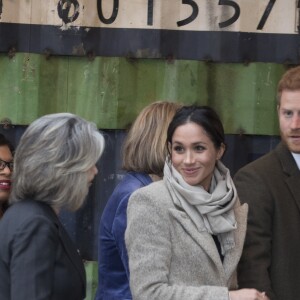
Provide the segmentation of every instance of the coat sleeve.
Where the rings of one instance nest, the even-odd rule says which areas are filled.
[[[128,194],[124,195],[116,212],[116,216],[115,216],[112,229],[118,251],[124,267],[128,278],[129,278],[128,256],[125,243],[125,232],[127,225],[127,210],[128,200],[131,194],[132,193],[126,193]]]
[[[248,203],[249,207],[247,230],[243,253],[238,268],[238,280],[239,288],[255,288],[260,291],[265,291],[271,300],[275,300],[276,298],[272,289],[271,280],[269,275],[269,271],[271,264],[272,228],[273,228],[272,221],[274,208],[274,204],[272,200],[272,196],[266,184],[260,175],[260,173],[251,166],[247,166],[239,171],[234,178],[235,183],[239,197],[242,203]]]
[[[133,300],[147,300],[152,299],[175,300],[189,299],[190,300],[207,300],[211,299],[228,300],[228,290],[226,287],[204,286],[191,286],[175,284],[171,284],[168,279],[172,255],[172,249],[168,211],[163,204],[157,205],[158,201],[154,201],[150,195],[145,195],[141,189],[132,195],[129,201],[127,213],[128,222],[125,237],[126,244],[129,258],[130,280],[130,284]]]
[[[58,229],[54,224],[44,217],[38,217],[38,218],[27,220],[16,233],[12,241],[11,252],[12,253],[10,266],[11,296],[11,300],[23,300],[32,299],[30,300],[52,299],[54,276],[54,268],[56,257],[56,250],[59,243]]]

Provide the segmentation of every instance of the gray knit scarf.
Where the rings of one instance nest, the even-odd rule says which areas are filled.
[[[208,233],[217,235],[221,245],[222,254],[231,249],[235,246],[233,230],[237,228],[233,207],[237,199],[237,193],[229,171],[219,160],[217,163],[213,175],[209,193],[201,186],[192,186],[186,183],[183,178],[172,165],[168,158],[164,167],[164,180],[175,205],[183,209],[195,224],[199,231],[207,231]]]

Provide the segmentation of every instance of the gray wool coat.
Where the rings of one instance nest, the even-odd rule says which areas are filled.
[[[247,204],[241,205],[237,202],[234,209],[237,224],[237,228],[234,233],[236,247],[226,253],[223,265],[214,241],[211,235],[205,231],[200,232],[185,212],[174,206],[169,193],[163,181],[158,181],[138,190],[131,196],[127,211],[127,229],[125,235],[126,246],[128,251],[130,275],[130,286],[132,294],[134,300],[210,300],[214,299],[223,300],[228,300],[228,290],[237,289],[236,268],[242,252],[246,229],[248,208]]]

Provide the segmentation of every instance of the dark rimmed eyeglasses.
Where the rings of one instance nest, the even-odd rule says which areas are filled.
[[[0,160],[0,171],[4,170],[6,166],[11,170],[9,171],[13,171],[14,162],[13,161],[9,162],[5,161],[1,159]]]

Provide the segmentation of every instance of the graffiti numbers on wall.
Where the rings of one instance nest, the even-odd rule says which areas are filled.
[[[219,28],[224,28],[230,26],[238,20],[240,16],[240,8],[239,4],[234,1],[230,0],[219,0],[217,5],[224,6],[229,6],[233,8],[234,12],[231,18],[228,19],[219,23]],[[103,0],[97,0],[97,5],[98,15],[101,22],[105,24],[111,24],[117,19],[119,7],[119,0],[113,0],[113,6],[111,15],[109,18],[105,18],[103,14],[102,5]],[[199,12],[199,8],[197,3],[193,0],[181,0],[183,5],[189,5],[193,12],[185,19],[178,21],[177,24],[178,27],[184,26],[188,24],[193,22],[197,17]],[[267,5],[258,25],[257,24],[257,29],[262,30],[271,12],[276,0],[269,0],[268,6]],[[148,10],[147,15],[147,25],[149,26],[153,25],[153,17],[154,19],[153,10],[154,0],[148,0],[148,4],[147,6]],[[65,1],[59,1],[62,2],[67,2]]]
[[[74,22],[78,18],[79,14],[79,2],[76,0],[59,0],[57,7],[58,15],[65,24]],[[113,3],[111,14],[109,17],[105,17],[103,13],[103,0],[97,0],[97,10],[99,19],[102,23],[107,25],[112,24],[116,21],[118,15],[120,0],[111,0]],[[219,0],[217,5],[224,6],[228,6],[232,8],[234,12],[230,18],[218,23],[219,28],[224,28],[229,26],[235,23],[239,19],[241,11],[239,4],[232,0]],[[177,26],[181,27],[191,23],[198,17],[199,12],[199,8],[197,2],[193,0],[181,0],[182,5],[186,5],[190,6],[192,12],[188,17],[182,20],[177,21]],[[257,30],[262,30],[271,12],[276,0],[269,0],[264,12],[257,27]],[[152,27],[154,16],[153,12],[154,0],[148,0],[147,7],[147,25]],[[0,13],[2,8],[2,0],[0,0]]]
[[[167,0],[136,0],[132,1],[122,0],[49,0],[41,4],[41,0],[14,1],[7,0],[0,0],[0,22],[7,23],[51,25],[61,26],[61,22],[71,25],[64,28],[69,30],[73,25],[77,28],[84,27],[102,27],[140,29],[156,29],[198,31],[216,31],[224,29],[230,31],[252,32],[261,31],[265,33],[299,33],[295,29],[298,25],[299,14],[296,5],[300,0],[291,1],[281,0]],[[15,13],[22,10],[22,14]]]

